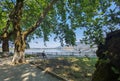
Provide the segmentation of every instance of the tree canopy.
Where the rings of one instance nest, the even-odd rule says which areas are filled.
[[[20,22],[21,26],[20,27],[22,32],[32,29],[32,26],[35,25],[36,21],[42,16],[43,12],[46,13],[46,16],[42,22],[35,28],[37,30],[32,31],[27,38],[28,42],[29,40],[30,42],[31,38],[38,37],[36,38],[43,37],[45,42],[49,40],[48,36],[52,33],[56,34],[56,35],[55,39],[59,39],[62,45],[65,41],[68,44],[75,44],[76,39],[74,31],[77,28],[83,28],[85,27],[86,29],[84,33],[85,36],[84,41],[91,43],[92,42],[99,43],[97,42],[103,41],[105,41],[101,39],[104,37],[106,31],[107,32],[112,31],[119,28],[119,24],[118,26],[120,20],[119,17],[120,13],[119,6],[120,4],[118,0],[103,0],[105,1],[99,0],[58,0],[54,2],[56,3],[52,5],[53,8],[47,13],[44,11],[48,11],[44,9],[50,4],[51,0],[24,0],[23,4],[22,13],[22,17]],[[14,7],[16,4],[17,0],[1,0],[0,9],[0,20],[1,18],[0,25],[0,34],[3,34],[5,29],[9,32],[13,31],[14,29],[12,24],[10,18],[11,13],[14,11]]]
[[[105,40],[103,39],[106,37],[107,33],[120,29],[120,22],[119,24],[120,20],[120,2],[117,0],[103,0],[105,1],[101,1],[97,11],[95,15],[95,17],[94,15],[91,19],[87,19],[86,26],[85,25],[86,30],[84,32],[85,38],[83,38],[83,41],[89,44],[93,45],[94,44],[98,44],[96,45],[104,43]]]

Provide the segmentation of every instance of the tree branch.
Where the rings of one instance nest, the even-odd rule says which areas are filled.
[[[43,13],[41,13],[39,18],[38,19],[29,29],[23,32],[26,36],[33,32],[36,28],[38,28],[41,23],[48,13],[52,7],[58,0],[52,0],[52,2],[44,9]]]
[[[3,33],[1,34],[0,39],[2,39],[3,38],[5,33],[7,33],[7,31],[10,25],[10,21],[11,23],[10,19],[8,19],[6,25],[3,29]]]
[[[17,8],[17,6],[19,6],[20,5],[21,6],[23,3],[24,0],[17,0],[17,3],[21,3],[21,4],[18,5],[16,4],[11,12],[8,17],[10,18],[7,20],[6,26],[3,28],[3,33],[1,34],[0,39],[3,39],[6,32],[9,37],[13,33],[14,30],[12,30],[11,32],[8,33],[8,30],[10,26],[10,22],[13,22],[13,19],[15,19],[15,14],[18,14],[15,12],[20,9],[18,9],[19,7]],[[22,2],[22,3],[21,2]],[[14,23],[13,23],[14,24]]]

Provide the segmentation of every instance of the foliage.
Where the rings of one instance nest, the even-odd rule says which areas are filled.
[[[51,34],[55,34],[56,35],[55,40],[58,39],[60,40],[61,44],[62,45],[67,44],[74,45],[76,40],[75,32],[74,32],[76,28],[81,28],[81,29],[85,27],[86,29],[84,32],[85,38],[82,40],[89,44],[98,44],[102,42],[103,44],[106,32],[108,32],[113,31],[119,28],[119,24],[118,26],[120,20],[119,16],[120,14],[119,5],[120,5],[118,0],[75,0],[59,0],[53,5],[53,9],[49,10],[49,11],[44,19],[40,25],[36,29],[34,32],[30,33],[28,37],[27,36],[27,41],[29,41],[32,39],[36,38],[40,38],[40,37],[44,38],[44,41],[48,41]],[[21,31],[23,32],[29,29],[38,19],[45,10],[46,6],[50,4],[51,0],[28,0],[24,0],[24,5],[22,14],[22,18],[20,23],[21,27]],[[1,18],[0,25],[0,34],[2,33],[2,29],[5,28],[6,25],[9,18],[10,13],[12,12],[16,1],[10,0],[3,0],[1,1],[0,12],[0,20]],[[13,30],[11,23],[9,26],[8,32],[9,31]]]
[[[111,68],[114,72],[116,74],[120,74],[119,70],[114,67],[111,67]]]
[[[105,1],[100,1],[98,9],[96,14],[94,14],[96,15],[92,17],[90,21],[86,23],[87,25],[85,26],[86,30],[84,31],[85,39],[84,37],[82,41],[84,41],[88,44],[92,44],[91,45],[95,44],[99,45],[100,43],[104,43],[105,40],[103,39],[105,38],[107,33],[120,29],[119,25],[120,17],[119,18],[120,14],[119,5],[118,6],[119,2],[120,1],[114,0],[103,0]]]
[[[64,42],[66,42],[66,44],[74,45],[76,40],[76,39],[75,35],[74,30],[79,27],[82,28],[83,28],[83,25],[84,27],[86,23],[86,19],[93,17],[97,10],[96,11],[96,6],[97,8],[98,4],[94,4],[94,3],[98,3],[98,1],[97,0],[92,2],[93,1],[86,0],[82,1],[84,0],[64,0],[66,1],[62,1],[61,4],[57,4],[55,5],[55,9],[57,14],[57,18],[56,20],[58,24],[57,25],[55,29],[56,38],[54,39],[59,38],[63,46]],[[63,4],[63,6],[60,5]]]
[[[0,6],[0,21],[1,19],[0,24],[0,34],[4,33],[3,32],[3,30],[6,26],[6,24],[9,19],[10,12],[11,12],[14,6],[13,2],[9,0],[2,0]],[[11,31],[12,27],[10,24],[9,27],[7,30],[8,32]]]

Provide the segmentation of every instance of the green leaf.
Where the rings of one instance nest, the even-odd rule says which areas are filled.
[[[111,68],[115,74],[120,74],[119,70],[114,67],[111,67]]]

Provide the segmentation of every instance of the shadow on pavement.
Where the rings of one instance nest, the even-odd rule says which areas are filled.
[[[0,66],[0,81],[61,81],[55,77],[52,76],[52,75],[45,73],[39,69],[38,69],[34,66],[29,64],[15,65],[17,66],[5,65],[5,64],[2,66]]]

